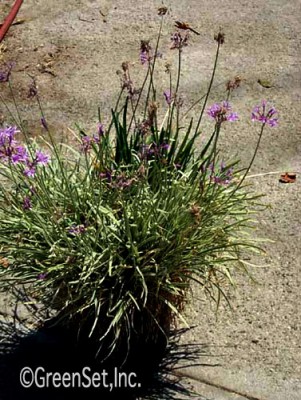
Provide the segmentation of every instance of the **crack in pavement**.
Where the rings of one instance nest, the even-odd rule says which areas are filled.
[[[193,380],[219,389],[224,391],[238,395],[245,398],[249,400],[265,400],[262,398],[258,398],[246,393],[240,392],[234,389],[229,388],[223,385],[216,383],[213,382],[205,378],[199,377],[197,377],[193,374],[188,372],[188,373],[183,372],[179,371],[175,371],[173,372],[176,376],[181,377],[183,377],[188,378]]]

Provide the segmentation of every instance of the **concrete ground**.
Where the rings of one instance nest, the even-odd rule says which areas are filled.
[[[190,45],[185,49],[181,89],[185,107],[189,107],[206,89],[213,64],[215,49],[214,34],[221,26],[227,37],[222,49],[216,76],[217,85],[239,74],[244,80],[241,87],[232,95],[233,108],[240,114],[240,122],[226,127],[221,136],[222,148],[225,154],[239,157],[244,165],[251,159],[259,130],[249,119],[251,108],[264,98],[270,100],[280,112],[279,127],[266,129],[256,161],[250,173],[257,176],[249,179],[258,191],[266,194],[264,201],[271,205],[258,218],[258,236],[271,239],[272,243],[265,244],[266,255],[255,260],[261,267],[250,267],[257,284],[243,276],[237,276],[237,288],[230,294],[233,311],[222,304],[216,316],[213,306],[198,289],[186,312],[189,323],[198,325],[183,337],[183,342],[198,342],[207,347],[199,363],[213,366],[193,366],[181,370],[185,383],[199,394],[199,398],[219,400],[301,400],[301,314],[300,309],[301,261],[301,241],[300,226],[301,216],[300,179],[301,142],[300,138],[301,62],[301,0],[282,1],[278,0],[255,1],[176,0],[165,3],[169,10],[163,30],[164,37],[160,50],[164,56],[159,66],[163,70],[164,61],[175,63],[175,53],[169,49],[169,39],[175,19],[186,21],[199,32],[200,36],[192,36]],[[0,57],[7,61],[15,61],[13,84],[18,95],[24,121],[34,134],[41,133],[38,111],[33,101],[27,99],[28,74],[36,77],[48,122],[60,139],[69,134],[67,128],[77,122],[91,130],[97,125],[97,105],[106,116],[118,92],[119,83],[116,71],[124,60],[132,62],[133,76],[139,82],[142,76],[138,55],[140,39],[155,40],[158,24],[157,7],[161,5],[160,1],[108,0],[27,0],[18,16],[24,23],[12,27],[5,40]],[[297,181],[292,184],[279,184],[279,174],[287,171],[297,171]],[[225,93],[225,86],[221,85],[213,90],[210,102],[223,100]],[[1,1],[0,16],[4,15],[12,1]],[[162,90],[167,88],[167,77],[162,73]],[[9,121],[4,108],[0,103],[0,113]],[[270,82],[269,88],[262,86],[257,80]],[[8,92],[2,91],[7,100],[11,102]],[[204,131],[209,123],[204,121]],[[278,173],[266,175],[269,171]]]

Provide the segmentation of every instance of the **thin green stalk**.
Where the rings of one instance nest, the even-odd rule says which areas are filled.
[[[135,126],[137,126],[137,124],[135,109],[133,101],[133,99],[131,96],[130,100],[132,113],[134,124],[135,122]]]
[[[169,93],[171,97],[172,95],[172,75],[170,70],[169,72]],[[169,103],[168,107],[169,105],[169,110],[167,124],[167,130],[169,126],[171,129],[171,107]]]
[[[154,56],[154,60],[152,64],[149,64],[150,72],[150,83],[148,89],[147,95],[145,103],[144,115],[144,119],[145,119],[150,95],[151,89],[153,90],[153,96],[154,94],[153,100],[155,101],[156,92],[155,89],[153,78],[154,71],[156,63],[158,49],[162,31],[163,23],[163,16],[161,19],[158,36],[157,38]]]
[[[113,113],[116,113],[121,99],[122,95],[124,91],[124,89],[123,87],[119,93],[114,109],[111,109],[115,112]],[[109,135],[110,132],[113,124],[113,120],[111,118],[111,121],[107,129],[106,130],[107,135]]]
[[[219,122],[220,123],[216,123],[216,129],[215,127],[216,134],[213,146],[213,151],[212,149],[213,157],[213,168],[215,168],[216,159],[217,153],[217,147],[219,136],[220,131],[221,127],[221,123]]]
[[[181,62],[182,56],[181,58],[182,53],[182,49],[180,48],[179,47],[178,58],[178,65],[177,78],[175,90],[174,97],[174,99],[172,113],[173,115],[173,110],[175,106],[176,100],[177,102],[177,97],[179,90],[180,83],[181,67]]]
[[[65,169],[62,163],[60,156],[58,152],[57,146],[49,129],[47,125],[45,123],[45,127],[48,133],[50,140],[52,146],[56,157],[58,161],[61,172],[67,188],[69,192],[70,198],[72,202],[75,209],[76,209],[76,205],[74,200],[73,195],[71,188],[70,183],[65,174]],[[46,121],[42,106],[38,94],[37,96],[37,100],[41,114],[42,117],[44,121]],[[76,190],[77,195],[78,197],[78,193]]]
[[[22,130],[24,133],[25,135],[25,131],[23,125],[22,119],[20,114],[18,105],[16,101],[12,87],[11,82],[12,81],[8,80],[8,83],[10,91],[13,101],[16,111],[19,121],[19,125]]]
[[[181,66],[181,60],[182,48],[179,48],[178,57],[178,70],[176,86],[175,92],[175,96],[177,96],[179,89],[180,82]]]
[[[128,133],[129,133],[134,119],[135,117],[138,106],[139,105],[142,94],[143,91],[145,86],[148,79],[148,78],[150,71],[150,66],[149,66],[145,77],[140,91],[138,97],[137,101],[136,102],[134,110],[130,121],[128,129]]]
[[[239,189],[247,176],[253,164],[257,154],[260,144],[263,133],[266,123],[263,123],[261,129],[257,142],[253,155],[253,156],[244,174],[239,183],[235,188],[230,194],[230,195],[226,201],[227,204],[228,202],[232,197]]]
[[[185,112],[181,118],[181,120],[186,117],[189,113],[199,102],[205,98],[207,94],[205,92],[205,94],[193,103],[191,107],[189,107],[189,109]],[[224,81],[216,85],[212,86],[213,89],[214,87],[214,89],[219,87],[223,85],[226,85],[224,84],[228,81]]]
[[[10,79],[9,81],[8,79],[8,83],[11,94],[16,111],[19,121],[19,125],[23,134],[24,134],[25,140],[28,146],[28,149],[31,156],[32,156],[31,146],[30,145],[30,141],[25,129],[23,125],[22,119],[20,114],[18,105],[14,95],[14,94]]]
[[[229,101],[231,92],[229,88],[227,91],[227,95],[226,99],[227,103]]]
[[[18,124],[19,126],[19,123],[12,112],[9,108],[3,97],[1,93],[0,92],[0,97],[1,101],[4,105],[7,111],[17,126]]]
[[[211,90],[214,79],[217,66],[218,57],[219,55],[220,43],[218,43],[215,59],[214,65],[210,81],[205,99],[200,115],[200,116],[197,123],[195,133],[197,135],[202,118],[208,100]]]
[[[169,139],[172,131],[172,124],[173,120],[174,110],[178,101],[177,97],[179,90],[180,83],[181,65],[181,60],[182,48],[179,48],[178,55],[178,63],[177,78],[174,96],[174,101],[173,99],[170,115],[170,119],[169,123],[170,125],[168,131],[168,137]]]

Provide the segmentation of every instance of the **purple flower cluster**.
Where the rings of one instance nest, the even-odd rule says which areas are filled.
[[[38,92],[38,87],[37,87],[35,78],[32,78],[32,81],[30,85],[29,86],[28,94],[27,97],[30,98],[35,98],[33,97],[37,96]]]
[[[99,177],[103,180],[107,180],[107,182],[111,183],[112,181],[112,171],[108,169],[104,172],[101,172],[99,175]]]
[[[0,70],[0,83],[4,83],[9,81],[9,76],[10,78],[11,71],[13,67],[13,63],[8,63],[3,70]]]
[[[32,206],[30,198],[31,197],[25,196],[23,200],[23,208],[24,210],[28,210],[32,208]]]
[[[223,161],[220,166],[220,168],[218,172],[212,176],[213,181],[217,184],[226,185],[230,183],[233,178],[233,168],[229,168],[227,169],[225,164]]]
[[[68,230],[68,232],[74,235],[79,235],[83,233],[85,233],[86,229],[85,225],[72,225]]]
[[[220,104],[216,103],[214,104],[208,109],[207,114],[219,124],[223,122],[228,121],[232,122],[238,120],[238,115],[235,113],[231,112],[232,108],[229,103],[230,102],[224,101]]]
[[[124,175],[125,174],[121,174],[117,176],[116,177],[115,181],[111,184],[111,186],[117,189],[125,189],[129,187],[134,183],[135,179],[136,178],[129,178]]]
[[[144,51],[140,51],[140,60],[142,65],[146,64],[149,60],[150,59],[148,53]]]
[[[90,150],[91,150],[93,144],[95,143],[99,143],[99,138],[97,138],[94,134],[93,137],[87,136],[82,137],[82,143],[81,147],[82,151],[86,153]]]
[[[6,128],[0,129],[0,161],[5,162],[11,162],[14,164],[20,164],[24,165],[24,175],[28,177],[34,177],[36,170],[37,165],[47,165],[49,161],[49,156],[37,149],[34,159],[30,160],[29,154],[25,147],[20,145],[15,138],[16,134],[19,132],[16,127],[11,126]]]
[[[147,160],[155,158],[162,158],[162,157],[166,151],[171,147],[168,143],[162,143],[158,145],[158,144],[154,142],[149,145],[145,144],[144,143],[141,147],[140,154],[140,158],[143,159],[147,159]]]
[[[212,180],[215,184],[224,185],[228,185],[231,181],[233,178],[233,168],[227,168],[224,162],[221,162],[220,166],[218,170],[216,170],[214,165],[212,162],[206,170],[206,168],[202,168],[202,173],[206,173],[206,171],[210,171],[209,172],[211,182]]]
[[[136,95],[140,93],[140,89],[136,89],[132,80],[130,76],[129,67],[129,63],[127,62],[123,62],[122,65],[122,71],[118,70],[117,73],[120,77],[121,86],[123,90],[127,90],[129,98],[133,98]]]
[[[136,178],[132,178],[128,177],[123,173],[121,173],[118,175],[113,171],[108,169],[104,172],[101,172],[99,175],[100,178],[107,183],[109,187],[117,189],[124,189],[129,187],[134,183],[135,179]]]
[[[99,123],[98,126],[97,130],[97,134],[94,134],[92,137],[87,135],[82,137],[82,141],[81,150],[86,153],[90,150],[91,150],[93,144],[99,144],[100,142],[101,137],[103,137],[105,132],[103,124]]]
[[[176,32],[172,34],[171,38],[172,44],[171,49],[181,49],[186,46],[188,45],[189,33],[187,32],[185,32],[182,36],[181,32],[177,31]]]
[[[97,133],[99,138],[104,136],[105,131],[104,127],[105,126],[101,123],[98,124]]]
[[[172,95],[170,90],[165,90],[163,93],[163,94],[165,98],[166,103],[169,105],[172,103]]]
[[[146,119],[136,125],[136,130],[139,135],[144,136],[149,135],[147,134],[151,133],[151,124],[149,120],[150,119]]]
[[[252,121],[258,121],[264,124],[268,124],[269,126],[274,127],[278,125],[278,118],[275,118],[276,114],[278,114],[278,112],[273,106],[269,106],[267,101],[266,100],[262,100],[261,105],[255,106],[252,112]]]
[[[140,49],[140,60],[142,65],[143,65],[150,62],[151,61],[152,57],[151,53],[152,49],[149,43],[149,41],[141,40]]]
[[[46,121],[45,117],[42,117],[40,121],[41,121],[41,124],[43,128],[47,131],[48,131],[48,125]]]
[[[16,127],[6,127],[8,128],[0,129],[0,159],[5,160],[11,159],[14,153],[14,149],[17,143],[15,139],[15,135],[19,132]]]

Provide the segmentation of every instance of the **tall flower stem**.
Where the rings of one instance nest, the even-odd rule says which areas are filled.
[[[158,51],[159,44],[161,36],[163,24],[163,15],[160,22],[159,32],[157,38],[154,55],[154,60],[152,64],[148,64],[150,65],[150,82],[149,84],[147,96],[145,104],[144,117],[145,119],[148,103],[151,91],[152,89],[153,93],[153,98],[154,102],[156,98],[156,94],[153,77],[155,68]]]
[[[142,85],[141,89],[139,93],[138,98],[135,105],[130,122],[128,128],[127,132],[129,133],[132,126],[133,121],[134,121],[137,109],[139,105],[142,94],[143,91],[149,76],[150,72],[150,66],[149,66],[143,82]]]
[[[19,125],[19,121],[16,118],[13,113],[10,109],[3,97],[1,93],[0,92],[0,97],[1,101],[6,109],[8,113],[14,122],[17,126]]]
[[[188,110],[182,115],[181,120],[185,118],[196,105],[206,97],[207,93],[205,93],[205,94],[193,103],[192,106],[190,106]],[[213,88],[215,88],[219,87],[223,85],[226,85],[224,84],[228,81],[224,81],[220,83],[213,86]]]
[[[76,208],[76,206],[70,184],[69,180],[65,174],[65,169],[64,167],[58,151],[57,146],[51,132],[50,131],[46,123],[45,124],[45,126],[44,126],[48,133],[50,140],[52,146],[56,157],[58,161],[61,172],[67,188],[69,192],[70,198],[72,202],[74,207]],[[37,100],[41,115],[43,121],[44,120],[45,121],[45,117],[44,113],[39,97],[38,93],[37,95]]]
[[[238,184],[235,188],[230,194],[230,195],[226,201],[226,203],[228,202],[239,189],[242,185],[250,170],[253,164],[257,154],[259,148],[263,133],[266,123],[263,123],[261,129],[257,142],[252,158],[243,176]]]
[[[18,105],[16,99],[14,95],[14,94],[10,79],[9,81],[8,79],[8,83],[10,91],[13,101],[16,111],[18,119],[19,119],[19,125],[21,129],[23,134],[24,134],[27,144],[29,140],[27,133],[25,132],[25,128],[24,128],[22,119],[20,113]]]
[[[170,115],[169,126],[169,134],[171,134],[172,128],[172,124],[174,112],[174,110],[176,106],[180,83],[181,67],[182,53],[182,49],[180,46],[178,53],[178,63],[177,78],[173,101],[172,104]],[[177,120],[178,122],[178,117]]]
[[[196,127],[195,131],[195,135],[197,135],[204,111],[209,97],[214,80],[216,70],[220,47],[220,43],[218,41],[218,44],[215,58],[214,65],[210,81],[208,88],[203,105],[198,121]]]
[[[9,89],[12,97],[14,106],[16,110],[17,117],[19,121],[20,122],[16,124],[19,125],[19,126],[25,138],[26,144],[28,145],[28,149],[31,156],[33,156],[32,149],[30,145],[30,140],[23,124],[18,104],[15,97],[10,79],[9,78],[8,83]],[[5,102],[4,103],[5,105],[11,115],[13,115],[12,114],[9,109]],[[14,120],[17,121],[17,120],[14,116]]]

